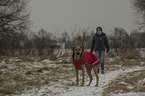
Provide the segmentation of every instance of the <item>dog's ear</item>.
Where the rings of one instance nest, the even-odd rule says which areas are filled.
[[[72,48],[73,54],[75,50],[73,50],[77,47],[72,47]]]
[[[73,54],[72,55],[73,60],[74,60],[75,48],[77,47],[72,47]]]
[[[83,53],[84,51],[84,47],[81,47],[82,51]]]
[[[84,47],[80,47],[82,50],[82,52],[80,56],[81,58],[84,51]]]

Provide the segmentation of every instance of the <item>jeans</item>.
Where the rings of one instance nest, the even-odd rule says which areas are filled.
[[[95,50],[95,55],[98,56],[98,57],[101,62],[101,68],[104,72],[104,61],[105,51],[103,50]],[[98,72],[99,74],[99,70],[98,68]],[[103,73],[103,72],[102,71],[102,73]]]

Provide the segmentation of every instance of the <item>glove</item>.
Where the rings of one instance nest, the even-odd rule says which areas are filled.
[[[92,53],[93,53],[93,50],[89,51]]]
[[[107,49],[107,54],[109,51],[109,49]]]

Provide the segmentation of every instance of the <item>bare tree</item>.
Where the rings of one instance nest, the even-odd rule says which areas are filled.
[[[125,41],[128,37],[128,35],[126,31],[127,30],[122,29],[124,28],[119,28],[115,27],[114,30],[113,32],[112,30],[112,35],[110,37],[111,47],[113,47],[114,48],[117,55],[119,55],[120,52],[121,54],[121,52],[125,46],[126,44],[125,45]]]
[[[145,35],[145,32],[141,33],[136,30],[133,30],[131,33],[130,37],[131,35],[131,39],[132,37],[135,41],[135,46],[138,48],[145,48],[145,43],[142,41],[145,41],[145,37],[144,39]]]
[[[0,0],[0,46],[1,44],[0,49],[0,55],[4,55],[6,51],[7,50],[9,49],[10,50],[15,48],[13,47],[17,47],[13,45],[12,41],[16,43],[15,41],[18,41],[15,39],[19,39],[17,38],[18,34],[16,33],[27,32],[29,29],[30,24],[29,17],[29,12],[27,10],[28,4],[28,0]],[[17,45],[18,47],[18,44]]]
[[[114,28],[113,34],[111,35],[110,40],[111,41],[110,44],[112,48],[114,48],[117,55],[127,58],[135,58],[139,56],[139,54],[136,49],[135,44],[135,42],[133,38],[127,33],[125,29],[121,28],[116,28],[118,27]]]
[[[137,12],[140,12],[145,15],[145,0],[134,0],[134,4],[137,10]]]
[[[91,42],[93,35],[94,32],[86,29],[82,29],[73,37],[72,41],[73,47],[75,45],[79,45],[89,49],[91,45]]]
[[[1,25],[0,30],[1,34],[3,32],[9,35],[13,33],[14,32],[26,32],[30,25],[29,22],[30,24],[29,19],[29,12],[27,12],[27,8],[28,0],[0,0],[0,27]]]
[[[145,18],[144,20],[145,16],[145,0],[133,0],[134,7],[137,11],[138,15],[141,16],[142,19],[140,20],[138,20],[138,22],[140,29],[145,28]]]
[[[48,33],[46,30],[42,29],[38,32],[38,36],[35,36],[34,40],[33,38],[33,44],[34,48],[38,51],[38,55],[49,55],[53,53],[55,48],[56,48],[57,44],[56,46],[56,40],[53,38],[55,38],[52,33]]]

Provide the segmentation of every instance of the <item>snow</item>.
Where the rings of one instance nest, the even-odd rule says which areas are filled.
[[[138,81],[137,85],[138,87],[136,88],[140,89],[143,85],[144,87],[145,82],[145,78],[143,79]]]
[[[110,61],[115,61],[115,59],[114,58],[110,58],[109,62]]]
[[[145,63],[145,62],[140,62],[141,65],[144,65]]]
[[[120,65],[116,65],[117,67],[121,69],[117,69],[114,71],[107,71],[107,73],[103,74],[99,74],[99,86],[97,87],[95,87],[96,79],[97,78],[93,77],[93,80],[90,86],[86,86],[89,82],[89,80],[87,77],[85,81],[85,86],[72,86],[67,85],[67,86],[62,85],[62,82],[68,84],[72,84],[70,83],[75,82],[75,76],[69,80],[70,79],[65,80],[64,78],[65,76],[69,76],[69,74],[64,74],[60,76],[58,82],[51,82],[47,85],[45,85],[40,88],[34,88],[30,90],[26,90],[21,93],[18,95],[10,95],[13,96],[103,96],[102,94],[104,90],[104,89],[108,88],[108,84],[113,81],[121,75],[127,74],[128,72],[132,72],[145,69],[143,68],[145,67],[140,66],[142,67],[137,66],[139,67],[122,68],[122,64],[125,63],[121,61],[118,63],[122,63]],[[21,63],[21,65],[26,65],[26,68],[29,69],[34,69],[46,67],[51,68],[60,67],[67,64],[54,64],[57,63],[48,59],[45,59],[41,62],[35,61],[33,62]],[[118,94],[114,94],[114,92],[111,93],[110,96],[145,96],[145,92],[141,92],[137,93],[133,92],[126,93],[122,93],[122,90],[116,90],[120,93]],[[8,69],[16,69],[15,66],[12,65],[15,64],[14,61],[21,61],[21,59],[15,58],[13,59],[9,59],[10,65],[9,63]],[[118,82],[119,84],[128,85],[127,88],[129,89],[133,89],[134,87],[123,81],[122,82]],[[137,84],[138,86],[143,86],[144,82],[145,82],[145,78],[143,79],[138,81]],[[6,64],[8,65],[6,61],[4,59],[2,62],[1,60],[0,66],[6,65]],[[109,61],[115,61],[117,57],[115,58],[109,58]],[[43,69],[43,73],[49,73],[52,71],[44,70]],[[10,71],[2,68],[1,71],[5,72],[6,71]],[[143,64],[144,66],[145,62],[141,61],[143,62],[139,62],[142,66]],[[70,70],[73,68],[69,67],[66,69]],[[145,54],[142,53],[142,56],[145,57]],[[60,60],[56,62],[60,62],[63,60]],[[133,58],[131,61],[135,61]],[[65,58],[65,60],[67,59],[69,58]],[[25,70],[26,72],[28,71],[26,70]],[[48,78],[51,79],[51,77]],[[13,71],[16,72],[18,71]],[[141,87],[137,87],[139,88]]]
[[[130,86],[127,86],[128,89],[133,89],[135,87],[128,85]]]
[[[122,93],[116,94],[112,94],[112,96],[145,96],[145,91],[144,93],[142,92],[137,93],[131,92],[127,93]]]
[[[134,69],[130,68],[132,69],[128,69],[122,70],[122,69],[117,71],[113,71],[105,74],[104,75],[100,75],[100,76],[99,80],[100,78],[100,83],[99,87],[94,87],[95,83],[95,80],[93,80],[93,82],[91,86],[89,88],[88,86],[82,87],[77,87],[77,88],[75,87],[69,88],[73,91],[67,92],[66,93],[59,95],[62,96],[92,96],[96,95],[98,96],[102,96],[103,89],[106,88],[109,83],[120,75],[123,74],[127,73],[128,72],[132,72],[137,70],[141,70],[141,68],[136,68]]]
[[[145,48],[140,48],[136,50],[139,50],[140,53],[143,58],[145,58]]]
[[[52,62],[52,61],[48,59],[46,59],[41,62],[43,62],[47,64],[53,63]]]
[[[57,85],[56,83],[51,85],[52,86],[45,86],[40,89],[35,89],[30,91],[30,90],[25,92],[25,93],[18,96],[22,96],[42,96],[40,95],[49,96],[102,96],[102,93],[105,88],[107,88],[109,83],[113,80],[119,76],[123,74],[125,74],[129,72],[138,71],[136,70],[141,70],[144,68],[140,67],[134,67],[132,68],[122,69],[114,71],[109,72],[104,74],[99,74],[99,86],[97,87],[95,87],[95,77],[93,80],[91,86],[69,86],[69,89],[66,91],[63,87],[63,86],[59,84],[59,81]],[[137,93],[131,92],[133,93],[115,94],[112,93],[111,96],[141,96],[145,95],[145,93]],[[86,81],[85,84],[88,84],[89,81]],[[126,84],[125,82],[121,82],[119,83]],[[129,88],[133,88],[132,86],[128,86]],[[72,78],[75,82],[75,78],[76,77]],[[144,80],[145,79],[141,80],[144,81]]]
[[[123,81],[121,82],[118,83],[120,84],[127,85],[129,84]]]

